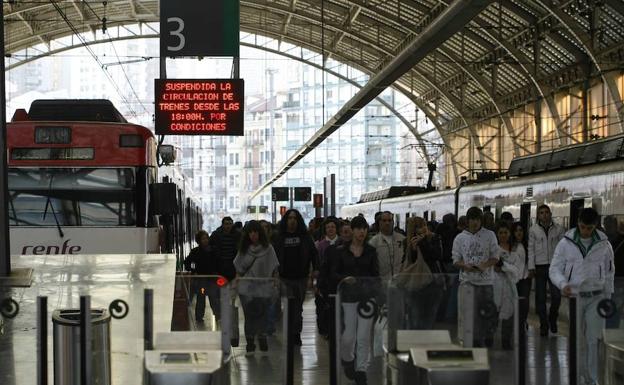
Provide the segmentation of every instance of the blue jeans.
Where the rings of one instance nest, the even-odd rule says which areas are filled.
[[[303,308],[303,303],[305,298],[307,287],[308,278],[290,279],[282,278],[282,282],[286,287],[287,291],[287,295],[292,295],[295,300],[293,305],[289,309],[290,319],[290,323],[288,326],[290,335],[291,334],[299,335],[301,333],[303,320],[302,316]]]
[[[444,264],[445,273],[449,275],[450,283],[449,290],[446,291],[445,296],[445,303],[444,303],[446,315],[445,319],[448,321],[456,322],[458,313],[458,303],[459,279],[459,271],[451,262]]]
[[[524,325],[527,321],[530,304],[530,302],[531,278],[528,278],[519,280],[516,284],[517,291],[518,293],[518,297],[525,298],[525,301],[520,302],[519,315],[519,320],[521,325]]]
[[[536,312],[540,319],[540,324],[544,327],[551,323],[556,323],[557,321],[559,309],[561,301],[561,295],[560,291],[549,279],[549,265],[536,265],[535,284],[535,300]],[[546,303],[547,301],[546,294],[547,284],[550,291],[551,306],[547,315]]]
[[[407,314],[407,329],[416,330],[433,330],[438,310],[444,294],[444,290],[443,285],[435,281],[416,292],[409,293],[409,297],[406,302]]]
[[[463,327],[462,334],[471,327],[473,332],[472,347],[482,347],[491,343],[498,324],[498,314],[494,300],[494,293],[492,285],[474,285],[468,282],[462,282],[460,286],[460,298],[459,305],[463,320]],[[472,319],[468,319],[469,313],[472,313]],[[465,345],[470,342],[464,341]]]
[[[243,307],[245,336],[249,339],[247,342],[253,344],[253,338],[257,336],[263,337],[266,336],[266,330],[267,324],[266,319],[271,299],[272,298],[254,297],[243,295],[239,295],[242,307]]]

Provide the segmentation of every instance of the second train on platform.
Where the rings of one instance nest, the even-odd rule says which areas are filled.
[[[585,207],[594,207],[602,216],[614,215],[620,222],[624,221],[624,135],[561,148],[553,151],[517,158],[512,161],[506,178],[465,183],[454,189],[435,191],[421,188],[415,192],[413,187],[391,187],[385,190],[364,194],[357,204],[343,206],[341,216],[348,219],[360,213],[371,220],[378,211],[389,211],[395,214],[395,225],[403,227],[408,216],[421,216],[428,220],[441,221],[443,214],[452,213],[458,216],[465,215],[468,208],[475,206],[490,212],[498,219],[501,213],[507,211],[520,220],[525,230],[535,221],[537,208],[541,203],[550,206],[555,221],[567,228],[575,227],[579,210]]]

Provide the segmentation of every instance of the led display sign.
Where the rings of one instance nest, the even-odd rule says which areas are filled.
[[[294,200],[297,201],[310,201],[312,198],[311,188],[309,187],[295,187],[294,190]]]
[[[155,79],[155,134],[160,135],[227,135],[240,136],[244,135],[244,79]]]
[[[288,201],[289,199],[289,188],[287,187],[272,187],[272,201]]]

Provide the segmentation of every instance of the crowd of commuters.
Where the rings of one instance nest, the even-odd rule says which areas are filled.
[[[617,219],[609,216],[604,219],[604,233],[599,228],[599,214],[591,207],[581,210],[577,226],[567,232],[555,221],[547,204],[537,208],[537,222],[527,229],[508,212],[502,213],[497,221],[491,213],[472,206],[461,218],[447,213],[439,224],[420,217],[408,217],[406,232],[395,225],[393,212],[378,212],[370,226],[362,215],[348,221],[333,217],[312,219],[307,227],[299,211],[291,208],[276,225],[263,221],[252,221],[236,226],[231,217],[223,217],[222,224],[210,237],[204,230],[196,235],[197,246],[184,261],[186,270],[197,274],[223,276],[237,289],[245,320],[246,351],[251,354],[256,350],[256,340],[261,351],[269,350],[267,336],[273,334],[281,309],[278,287],[292,299],[289,308],[289,331],[294,344],[301,346],[303,304],[308,291],[314,291],[318,332],[327,339],[335,319],[330,304],[330,296],[340,288],[342,325],[339,329],[339,352],[345,376],[359,385],[367,384],[366,372],[370,363],[374,317],[365,316],[361,308],[364,303],[381,309],[389,282],[398,277],[408,277],[395,282],[405,291],[403,327],[410,329],[432,329],[436,321],[453,320],[462,314],[464,326],[470,324],[472,340],[463,342],[468,346],[492,347],[500,323],[502,349],[513,349],[515,297],[521,297],[518,315],[520,328],[528,328],[529,296],[535,280],[535,308],[539,319],[541,336],[558,332],[557,319],[562,295],[579,297],[584,311],[583,326],[587,361],[582,362],[586,383],[593,384],[596,379],[597,345],[602,324],[594,310],[599,301],[614,292],[614,276],[623,276],[624,236],[619,230]],[[220,319],[219,289],[212,279],[197,279],[192,288],[197,294],[195,320],[203,323],[206,294],[215,318]]]

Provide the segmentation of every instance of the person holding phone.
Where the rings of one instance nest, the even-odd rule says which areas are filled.
[[[489,303],[494,304],[494,293],[493,289],[494,275],[493,267],[499,262],[499,248],[497,238],[493,231],[486,229],[482,227],[483,211],[477,207],[472,207],[466,212],[467,222],[467,228],[455,238],[453,243],[452,256],[454,266],[460,270],[459,310],[461,314],[467,314],[472,306],[473,322],[473,341],[464,341],[464,345],[472,343],[475,348],[484,346],[491,347],[498,320],[497,314],[485,316],[476,310],[480,307]],[[473,293],[471,298],[467,298],[469,293]]]
[[[441,263],[442,247],[440,238],[434,233],[430,231],[424,218],[420,217],[410,217],[407,221],[407,228],[408,244],[406,250],[406,255],[403,267],[403,271],[409,272],[409,268],[421,258],[435,278],[427,285],[414,292],[409,292],[406,297],[407,323],[407,328],[415,330],[433,330],[439,306],[441,305],[445,287],[444,271]]]

